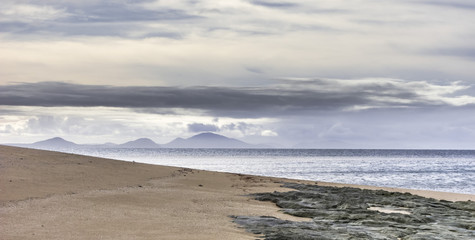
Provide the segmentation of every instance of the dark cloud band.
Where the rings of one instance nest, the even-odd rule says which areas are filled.
[[[347,80],[322,80],[314,79],[306,81],[284,81],[283,84],[266,87],[242,88],[234,87],[143,87],[135,86],[125,87],[69,84],[56,82],[27,83],[12,85],[0,86],[0,105],[58,107],[62,106],[85,107],[100,106],[145,109],[167,109],[176,108],[202,110],[214,115],[253,116],[286,115],[288,114],[332,110],[377,108],[449,106],[454,105],[444,94],[452,94],[462,88],[457,85],[444,86],[432,85],[425,83],[407,83],[393,80],[369,81]],[[441,93],[441,88],[446,88],[445,92]],[[465,101],[465,105],[474,103]],[[459,96],[453,96],[454,100]]]

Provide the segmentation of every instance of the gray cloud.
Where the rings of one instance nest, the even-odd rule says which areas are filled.
[[[185,12],[181,10],[172,9],[168,9],[159,11],[153,11],[141,9],[131,9],[127,8],[122,5],[118,4],[114,4],[113,6],[103,5],[98,7],[94,6],[88,9],[88,14],[86,15],[79,13],[80,11],[76,10],[73,16],[67,19],[68,21],[73,22],[89,22],[87,23],[96,22],[133,22],[138,21],[140,22],[149,21],[178,20],[196,18],[197,16],[190,15]]]
[[[231,19],[240,17],[244,12],[224,8],[222,12],[218,9],[203,7],[207,4],[198,4],[192,1],[167,5],[163,3],[158,5],[152,1],[84,1],[78,2],[72,1],[52,0],[45,4],[38,4],[34,1],[11,2],[5,11],[0,11],[0,32],[4,32],[16,34],[54,34],[64,36],[115,36],[131,38],[163,37],[167,38],[180,39],[191,31],[196,32],[197,28],[204,32],[213,31],[217,29],[227,29],[233,32],[247,36],[275,34],[279,35],[287,31],[332,31],[338,28],[316,24],[301,23],[275,18],[268,18],[264,21],[254,17],[252,11],[246,14],[247,21],[236,23],[220,20],[224,17]],[[291,9],[296,12],[329,13],[341,12],[343,9],[327,9],[321,8],[309,10],[307,7],[301,8],[300,4],[289,2],[277,2],[256,0],[249,2],[257,7],[263,7],[282,9]],[[217,22],[215,16],[206,14],[211,10],[220,12]],[[274,28],[283,25],[287,26],[286,29]]]
[[[40,115],[29,118],[25,126],[21,129],[15,130],[21,132],[26,132],[32,134],[60,134],[58,135],[69,134],[74,135],[76,134],[93,135],[110,134],[111,132],[124,131],[126,127],[116,123],[110,122],[106,124],[102,122],[98,121],[94,121],[88,120],[82,117],[75,116],[53,115]]]
[[[120,36],[124,37],[129,36],[131,32],[139,30],[146,32],[143,37],[148,37],[152,36],[177,38],[178,33],[148,27],[144,22],[154,23],[185,20],[200,18],[199,16],[189,14],[183,10],[170,8],[166,8],[155,10],[146,9],[140,4],[148,1],[101,1],[85,2],[81,4],[72,2],[56,1],[52,1],[47,5],[37,5],[36,2],[28,2],[21,4],[11,4],[6,6],[10,8],[5,11],[0,11],[0,32],[6,32],[18,34],[49,33],[54,33],[62,35],[112,36]]]
[[[25,128],[19,131],[35,134],[78,134],[83,134],[85,135],[90,134],[97,135],[106,133],[106,131],[115,130],[113,126],[109,127],[105,126],[105,124],[100,124],[96,122],[87,120],[81,117],[71,116],[40,115],[30,118],[27,122]],[[112,123],[111,125],[116,125]]]
[[[232,131],[237,130],[246,135],[247,132],[250,131],[257,129],[260,129],[260,127],[254,124],[251,124],[243,122],[239,122],[237,123],[233,123],[227,124],[221,127],[222,130],[228,130]]]
[[[406,82],[401,80],[387,79],[345,80],[319,79],[310,79],[306,80],[282,80],[282,84],[265,87],[134,87],[83,85],[54,82],[28,83],[0,86],[0,105],[23,106],[34,106],[55,107],[62,106],[85,107],[101,106],[114,107],[136,108],[141,110],[148,109],[171,109],[176,108],[200,110],[216,116],[274,116],[298,113],[315,113],[315,111],[329,111],[356,110],[376,108],[415,108],[473,105],[475,101],[475,97],[464,95],[458,95],[457,92],[468,88],[459,84],[445,85],[438,85],[425,82]]]
[[[435,148],[468,149],[473,149],[472,142],[475,137],[474,118],[473,109],[461,107],[456,109],[440,108],[435,110],[427,109],[402,109],[370,110],[363,112],[321,114],[312,116],[296,116],[285,118],[274,127],[279,134],[279,137],[293,147],[314,148],[416,148],[424,149]]]
[[[262,69],[255,67],[245,67],[246,70],[252,73],[260,74],[264,72]]]
[[[289,2],[281,1],[255,0],[250,1],[250,3],[257,6],[270,8],[279,9],[290,11],[294,11],[299,13],[312,14],[338,14],[347,13],[351,12],[351,10],[340,8],[330,8],[317,6],[321,4],[318,4],[315,6],[312,4]]]
[[[112,36],[128,38],[146,38],[155,37],[177,39],[181,39],[183,35],[178,31],[175,32],[167,30],[153,29],[149,29],[145,32],[137,35],[133,34],[135,30],[144,28],[143,24],[135,22],[131,22],[126,24],[120,23],[107,23],[101,22],[93,23],[79,22],[74,24],[54,23],[46,23],[40,26],[36,25],[20,24],[13,24],[13,27],[9,27],[10,32],[13,31],[24,34],[45,32],[56,33],[67,36]],[[4,30],[8,32],[8,29]]]
[[[434,55],[451,56],[464,58],[472,60],[475,60],[475,47],[463,48],[458,47],[460,48],[447,48],[435,49],[427,51],[430,54]]]
[[[431,0],[429,1],[422,1],[421,3],[425,4],[438,6],[445,7],[450,7],[459,9],[470,10],[475,10],[475,4],[473,4],[473,1],[469,1],[463,0],[462,1],[458,0],[452,0],[448,1],[444,0],[439,0],[433,1],[435,0]]]
[[[219,129],[216,125],[208,124],[196,123],[192,123],[194,124],[188,124],[188,130],[191,132],[215,132],[219,130]]]
[[[281,2],[269,1],[253,0],[255,1],[251,1],[251,3],[256,5],[273,8],[289,8],[298,6],[297,4],[289,2]]]

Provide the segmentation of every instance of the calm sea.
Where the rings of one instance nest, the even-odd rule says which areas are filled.
[[[430,190],[463,193],[475,194],[475,150],[469,150],[340,150],[265,149],[128,149],[112,148],[110,149],[79,149],[67,151],[79,154],[161,165],[174,166],[216,171],[310,180],[392,187]]]

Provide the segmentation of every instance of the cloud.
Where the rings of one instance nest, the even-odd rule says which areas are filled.
[[[470,60],[473,61],[475,60],[475,46],[473,47],[468,47],[464,48],[460,47],[454,48],[445,48],[435,49],[427,51],[426,52],[432,55],[450,56],[457,57],[465,58]]]
[[[238,121],[234,121],[225,125],[220,125],[220,132],[233,135],[240,138],[243,137],[277,137],[278,133],[266,128],[266,124],[267,125],[274,121],[262,123],[257,123]]]
[[[208,124],[196,123],[192,123],[194,124],[188,124],[188,130],[191,132],[215,132],[219,130],[219,129],[216,125]]]
[[[261,136],[268,137],[274,137],[278,136],[278,133],[275,132],[271,130],[264,130],[261,132]]]
[[[135,138],[148,137],[159,143],[166,143],[178,137],[189,137],[200,131],[218,131],[222,134],[231,137],[241,137],[247,134],[251,135],[264,130],[262,126],[274,120],[264,118],[256,119],[241,119],[224,117],[217,119],[211,116],[201,115],[189,111],[176,114],[169,112],[165,113],[159,112],[141,112],[134,109],[95,107],[33,107],[11,106],[0,106],[0,142],[32,142],[55,136],[62,136],[69,140],[77,139],[80,143],[107,142],[105,141],[119,143],[132,140]],[[226,127],[232,124],[237,127],[232,130]]]
[[[473,4],[473,1],[461,0],[449,0],[451,1],[443,0],[432,0],[428,1],[422,1],[419,3],[430,5],[438,6],[446,8],[446,7],[450,7],[459,9],[472,11],[475,10],[475,4]]]
[[[143,4],[150,1],[113,1],[109,0],[103,1],[85,1],[81,3],[76,3],[72,1],[54,1],[49,1],[49,5],[45,4],[39,4],[35,1],[17,4],[16,2],[7,3],[5,8],[0,11],[0,16],[2,16],[2,20],[29,22],[35,20],[48,21],[52,21],[60,19],[62,23],[78,23],[85,22],[89,23],[106,22],[114,22],[123,23],[139,21],[140,22],[151,22],[167,20],[180,20],[198,17],[193,15],[187,14],[184,10],[163,7],[159,9],[147,9]]]
[[[150,1],[86,1],[82,3],[77,3],[65,1],[49,1],[49,5],[41,4],[41,5],[30,2],[20,4],[7,2],[6,7],[0,11],[0,32],[8,32],[18,34],[41,34],[50,33],[71,36],[77,35],[96,36],[117,36],[133,38],[136,37],[166,37],[177,38],[179,32],[174,32],[169,28],[150,26],[162,22],[186,20],[199,18],[198,16],[189,14],[181,9],[166,8],[156,9],[148,9],[142,5]]]
[[[65,115],[57,114],[46,114],[42,115],[32,116],[25,120],[23,124],[18,125],[14,130],[18,133],[22,134],[45,135],[55,136],[70,135],[96,136],[117,134],[119,131],[123,134],[132,134],[131,128],[119,122],[107,121],[101,117],[91,118],[92,117],[86,118],[80,115],[82,114],[69,114]]]
[[[0,9],[0,21],[10,21],[25,22],[48,21],[62,19],[70,16],[64,8],[56,8],[53,6],[44,5],[24,4],[7,4]]]
[[[84,83],[115,84],[133,79],[139,85],[169,84],[194,85],[194,80],[206,84],[241,85],[260,84],[268,79],[290,76],[321,76],[335,78],[359,78],[374,76],[414,79],[457,80],[474,81],[473,57],[454,58],[447,54],[426,54],[420,49],[468,48],[466,39],[473,39],[474,31],[470,24],[473,20],[473,13],[456,8],[431,7],[418,1],[386,1],[380,4],[373,4],[369,1],[354,1],[350,2],[323,0],[318,2],[306,1],[260,1],[240,0],[218,1],[173,1],[169,0],[151,1],[90,1],[50,0],[38,5],[38,1],[17,0],[4,0],[1,9],[15,9],[25,5],[43,11],[43,15],[19,11],[16,15],[5,12],[0,18],[0,53],[0,74],[2,81],[71,81]],[[31,20],[40,16],[44,16],[44,20]],[[267,4],[280,7],[263,7]]]
[[[298,6],[297,4],[289,2],[281,2],[269,1],[253,0],[255,1],[251,1],[251,3],[256,5],[273,8],[289,8]]]
[[[215,116],[256,116],[260,117],[285,115],[297,113],[308,114],[313,114],[317,111],[335,111],[356,110],[376,108],[422,108],[445,107],[471,105],[475,104],[475,96],[457,94],[457,92],[470,88],[457,82],[449,85],[439,85],[423,81],[406,81],[395,79],[368,79],[350,80],[328,79],[284,79],[281,84],[262,87],[144,87],[133,86],[123,87],[70,84],[57,82],[28,83],[0,86],[0,104],[14,106],[33,106],[56,107],[64,106],[79,107],[91,107],[100,106],[145,109],[190,109],[199,110]]]

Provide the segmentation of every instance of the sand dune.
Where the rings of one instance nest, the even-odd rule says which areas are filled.
[[[315,184],[311,182],[205,171],[143,164],[22,148],[0,146],[0,239],[200,239],[255,239],[256,235],[251,234],[231,222],[230,215],[262,216],[273,216],[283,219],[306,221],[307,219],[294,217],[281,213],[274,204],[252,200],[245,194],[261,192],[287,191],[279,186],[282,181],[288,181]],[[475,200],[475,195],[454,194],[422,191],[411,191],[416,194],[451,200]],[[322,185],[345,185],[326,183],[318,183]],[[399,189],[389,189],[395,191],[407,191]],[[357,186],[365,188],[372,188],[367,186]]]

